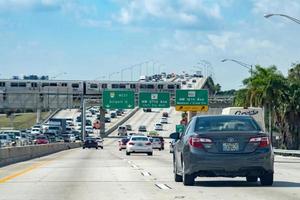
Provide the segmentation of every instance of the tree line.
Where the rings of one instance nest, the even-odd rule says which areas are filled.
[[[300,131],[300,63],[297,64],[293,64],[289,70],[287,76],[285,76],[278,70],[276,66],[264,67],[256,65],[252,72],[252,76],[243,80],[244,88],[235,92],[235,97],[234,102],[235,106],[240,106],[247,107],[252,106],[264,108],[266,116],[271,116],[267,121],[267,127],[271,132],[274,131],[279,132],[281,136],[281,148],[294,149],[299,149]]]

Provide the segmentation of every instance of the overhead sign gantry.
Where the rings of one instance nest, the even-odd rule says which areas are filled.
[[[178,111],[198,111],[207,112],[208,110],[208,90],[202,90],[204,89],[200,90],[176,90],[175,109]]]

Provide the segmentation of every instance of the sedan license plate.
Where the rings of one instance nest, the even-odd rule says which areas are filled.
[[[143,144],[142,143],[138,143],[137,146],[143,146]]]
[[[239,143],[223,143],[223,151],[231,152],[234,151],[238,151],[239,149]]]

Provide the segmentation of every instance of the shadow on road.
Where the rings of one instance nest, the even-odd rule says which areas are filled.
[[[256,183],[249,183],[245,181],[196,181],[195,186],[202,187],[264,187],[266,186],[261,186],[259,181]],[[281,181],[274,181],[274,182],[273,186],[267,186],[270,187],[300,187],[300,183],[295,182]]]

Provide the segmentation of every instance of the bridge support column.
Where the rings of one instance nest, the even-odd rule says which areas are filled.
[[[86,109],[85,100],[82,96],[81,103],[81,129],[82,139],[84,142],[86,135],[86,129],[85,131],[86,123]]]
[[[41,119],[41,110],[42,109],[38,108],[36,114],[36,123],[39,123]]]
[[[100,107],[100,126],[101,124],[100,129],[100,136],[103,137],[105,136],[105,109],[102,107]]]

